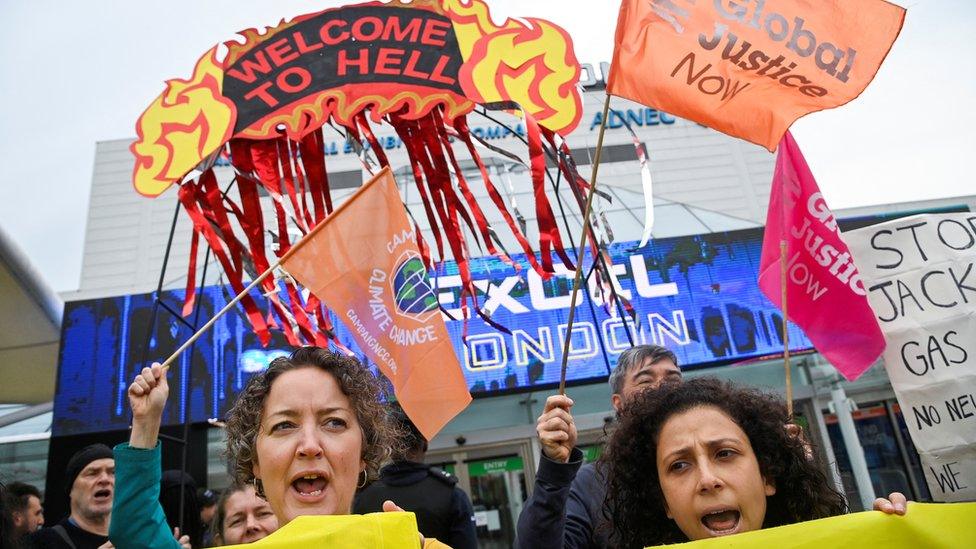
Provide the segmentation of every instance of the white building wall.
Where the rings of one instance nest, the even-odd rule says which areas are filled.
[[[177,199],[175,186],[153,200],[136,194],[130,182],[134,159],[128,149],[131,138],[97,143],[80,287],[78,291],[65,295],[66,301],[147,292],[156,289]],[[725,229],[763,224],[775,157],[762,148],[681,119],[669,124],[633,126],[650,153],[657,206],[676,201],[742,221],[727,220]],[[629,132],[623,127],[607,129],[603,151],[615,150],[615,158],[604,157],[598,182],[616,192],[615,204],[602,207],[619,210],[630,209],[613,228],[618,240],[639,240],[643,208],[640,171]],[[591,91],[584,94],[584,111],[578,129],[567,138],[583,177],[590,178],[590,155],[595,148],[599,129],[593,118],[602,112],[603,91]],[[191,226],[188,216],[180,212],[163,287],[180,289],[185,283]],[[339,154],[327,157],[327,166],[334,183],[350,186],[361,182],[362,164],[354,153],[344,153],[342,136],[326,127],[325,143],[335,142]],[[535,236],[532,194],[527,172],[513,178],[519,208],[529,222],[530,243]],[[699,223],[689,224],[683,232],[665,211],[660,212],[656,237],[703,232]],[[515,135],[490,140],[528,161],[527,148]],[[405,191],[406,202],[423,229],[427,224],[412,182]],[[501,218],[479,184],[472,185],[491,223],[501,223]],[[408,165],[403,147],[385,151],[394,169]],[[574,234],[563,237],[567,243],[575,241],[579,228],[578,207],[566,201],[567,210],[577,212],[569,225]],[[639,113],[646,107],[614,97],[611,108],[626,113],[629,108]],[[497,125],[474,112],[467,117],[471,128],[492,128]],[[274,219],[269,200],[265,197],[265,222],[274,229]],[[231,168],[218,168],[218,178],[225,184],[233,178]],[[497,112],[492,115],[513,127],[519,122],[515,117]],[[461,143],[454,144],[460,161],[469,158],[465,147]],[[340,202],[353,188],[333,189],[333,194]],[[380,140],[395,133],[388,127],[375,129]],[[504,178],[495,179],[496,186],[510,198]],[[483,148],[480,154],[485,158],[499,156]],[[518,252],[512,240],[505,241],[511,252]],[[553,198],[553,208],[558,218],[560,212]],[[208,284],[217,279],[208,275]],[[201,240],[200,253],[206,248]]]

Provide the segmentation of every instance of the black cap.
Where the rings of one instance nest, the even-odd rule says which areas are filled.
[[[70,495],[73,484],[77,477],[86,466],[95,460],[104,459],[113,459],[114,457],[112,449],[101,443],[90,445],[75,453],[69,461],[66,468],[64,490],[66,494]]]
[[[208,507],[216,504],[217,500],[217,494],[212,490],[204,488],[200,488],[197,492],[197,498],[200,503],[201,507]]]

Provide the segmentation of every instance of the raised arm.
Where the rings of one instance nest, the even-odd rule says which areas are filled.
[[[591,547],[591,529],[589,524],[569,524],[570,520],[586,522],[586,516],[575,513],[571,516],[567,513],[573,480],[582,463],[582,452],[576,448],[577,430],[571,413],[572,399],[562,395],[553,395],[548,398],[543,412],[537,420],[537,430],[543,455],[540,461],[532,494],[520,514],[517,527],[519,547],[526,549],[538,547],[549,547],[571,549]]]
[[[165,373],[158,363],[149,368],[144,368],[135,378],[128,390],[128,397],[133,416],[133,422],[129,443],[116,446],[114,452],[116,463],[116,492],[113,502],[113,511],[109,535],[110,539],[118,549],[137,548],[168,548],[179,549],[189,546],[186,539],[177,540],[169,529],[164,512],[159,502],[161,471],[161,451],[158,440],[162,416],[169,391]]]

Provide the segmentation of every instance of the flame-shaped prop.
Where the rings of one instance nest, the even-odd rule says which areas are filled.
[[[403,140],[434,239],[437,260],[454,257],[462,279],[461,304],[467,316],[469,302],[488,323],[492,321],[480,310],[467,262],[471,254],[461,229],[467,226],[479,246],[510,261],[496,246],[486,215],[475,199],[451,143],[458,138],[479,168],[486,190],[534,268],[546,279],[554,272],[553,253],[572,269],[545,192],[544,142],[555,145],[554,136],[572,131],[581,119],[582,103],[577,87],[580,70],[567,32],[546,20],[532,19],[494,24],[483,0],[416,0],[412,3],[372,2],[303,15],[262,30],[242,30],[241,40],[226,42],[227,54],[219,61],[214,47],[200,59],[190,80],[173,80],[137,121],[138,140],[130,147],[136,158],[133,176],[135,188],[146,196],[158,196],[174,183],[181,183],[179,197],[194,226],[185,312],[192,308],[196,251],[200,236],[208,242],[234,288],[243,288],[241,280],[269,267],[258,188],[270,195],[277,220],[276,255],[281,256],[290,248],[290,226],[305,234],[333,210],[323,147],[322,125],[331,124],[343,128],[354,147],[367,142],[381,164],[389,165],[370,124],[388,123]],[[539,260],[490,178],[465,117],[478,104],[501,104],[525,117],[540,238]],[[254,300],[241,301],[261,341],[268,342],[270,328],[280,328],[293,344],[322,343],[332,335],[325,308],[312,296],[304,300],[294,283],[266,279],[262,287],[271,311],[260,312]],[[237,203],[219,189],[211,167],[217,154],[227,155],[236,171]],[[587,186],[573,167],[561,162],[569,187],[580,197]],[[425,266],[431,269],[431,249],[416,230]],[[198,166],[204,174],[189,180],[187,174]],[[284,290],[288,299],[276,298]]]

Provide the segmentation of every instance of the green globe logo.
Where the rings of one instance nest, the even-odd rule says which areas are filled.
[[[431,287],[426,269],[420,257],[411,253],[406,253],[401,259],[392,278],[392,286],[396,308],[401,314],[419,320],[426,320],[425,316],[438,309],[438,300]]]

